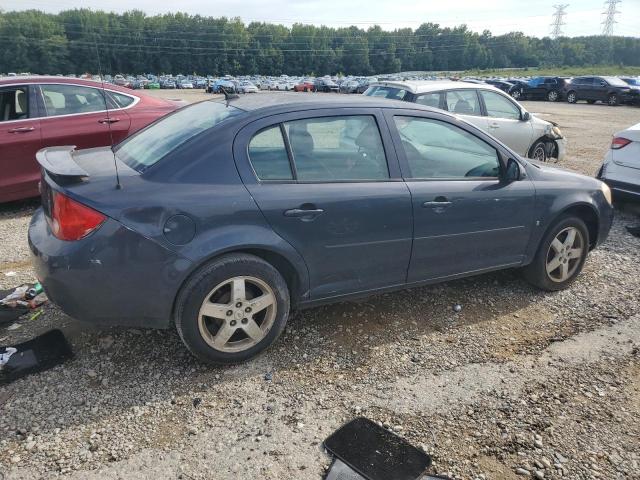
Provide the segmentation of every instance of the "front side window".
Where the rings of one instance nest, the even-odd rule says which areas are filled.
[[[301,181],[336,181],[359,180],[378,180],[390,178],[383,145],[378,127],[374,116],[354,116],[326,117],[291,121],[284,124],[289,141],[297,174],[297,179]]]
[[[26,119],[29,117],[28,106],[28,87],[9,87],[0,89],[0,122]]]
[[[454,113],[464,115],[481,115],[481,111],[478,97],[475,90],[454,90],[446,92],[446,100],[447,110]]]
[[[487,91],[479,91],[484,101],[488,117],[512,119],[515,120],[520,120],[521,114],[520,109],[508,99],[498,93]]]
[[[401,139],[401,143],[408,162],[411,178],[424,179],[452,179],[489,178],[496,179],[499,175],[500,165],[497,151],[490,145],[460,128],[445,122],[425,118],[402,116],[395,116],[395,123]]]
[[[62,85],[42,85],[41,88],[47,117],[55,116],[105,111],[106,107],[105,98],[102,91],[96,88],[74,85]]]
[[[418,95],[416,98],[415,103],[435,108],[441,108],[441,100],[443,94],[440,92],[433,93],[429,93]]]
[[[143,171],[195,136],[219,124],[229,118],[243,114],[244,111],[220,102],[204,101],[181,109],[164,117],[120,143],[115,151],[118,158],[132,168],[139,171]]]
[[[292,180],[293,176],[289,159],[284,140],[281,131],[280,126],[276,125],[259,132],[253,137],[249,145],[248,151],[250,160],[256,174],[260,180]]]

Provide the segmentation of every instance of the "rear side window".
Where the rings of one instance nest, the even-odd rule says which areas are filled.
[[[455,90],[446,92],[446,103],[448,111],[463,115],[481,115],[481,111],[478,97],[475,90]]]
[[[280,126],[277,125],[261,131],[253,137],[249,145],[248,153],[251,163],[258,178],[262,180],[292,180],[293,176],[289,159],[284,140],[281,131]]]
[[[105,98],[102,91],[95,88],[76,85],[42,85],[41,89],[47,116],[54,116],[97,112],[106,110]]]
[[[440,91],[435,93],[429,93],[418,95],[416,98],[415,103],[435,108],[441,108],[443,94]]]
[[[126,95],[110,91],[109,94],[112,98],[114,102],[117,106],[117,108],[124,108],[130,106],[135,100],[133,97]]]
[[[27,87],[11,87],[4,89],[0,89],[0,122],[25,119],[28,118],[28,91]]]
[[[289,140],[298,180],[307,181],[380,180],[389,178],[387,163],[383,145],[374,116],[354,116],[326,117],[292,121],[284,124]]]
[[[204,101],[179,110],[161,119],[125,140],[117,146],[115,152],[118,158],[132,168],[141,172],[156,163],[188,140],[232,117],[242,115],[244,111],[220,102]]]
[[[411,178],[426,179],[442,179],[497,178],[499,174],[499,161],[497,151],[489,144],[454,125],[435,120],[416,117],[396,116],[394,119],[401,139],[401,143],[408,162]]]
[[[483,98],[487,112],[488,117],[511,119],[516,120],[520,120],[521,114],[520,109],[508,99],[498,93],[487,91],[480,91],[480,94]]]

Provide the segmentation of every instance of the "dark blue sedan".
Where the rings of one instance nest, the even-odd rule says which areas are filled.
[[[37,154],[42,168],[43,207],[34,214],[28,233],[37,274],[51,300],[73,317],[95,323],[166,328],[175,324],[188,350],[204,361],[227,364],[244,360],[268,347],[283,332],[290,310],[519,266],[531,283],[545,290],[565,289],[576,279],[590,250],[606,240],[612,221],[611,193],[606,185],[598,180],[525,160],[484,132],[449,113],[419,105],[370,97],[318,96],[302,94],[265,94],[222,101],[208,101],[188,106],[160,120],[114,147],[76,151],[72,146],[44,149]]]

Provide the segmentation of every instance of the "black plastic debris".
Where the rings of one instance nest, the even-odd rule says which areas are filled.
[[[338,458],[334,458],[334,459],[326,475],[324,480],[366,480],[365,478],[356,472]]]
[[[421,479],[431,464],[431,459],[429,455],[413,446],[397,435],[381,427],[369,419],[359,417],[344,425],[324,441],[325,448],[347,466],[360,476],[352,479],[363,478],[367,480],[416,480]],[[331,468],[338,468],[344,470],[343,466],[334,462]],[[326,478],[343,478],[339,476],[331,477]]]
[[[66,339],[60,330],[52,330],[25,342],[16,345],[0,347],[0,385],[4,385],[30,374],[44,371],[54,367],[73,357],[72,351]]]

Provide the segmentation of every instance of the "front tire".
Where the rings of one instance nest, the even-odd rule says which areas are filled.
[[[567,93],[567,102],[573,104],[575,104],[577,101],[577,96],[575,91],[571,91]]]
[[[559,97],[560,97],[558,92],[554,90],[552,90],[547,93],[547,100],[551,102],[555,102],[558,101]]]
[[[588,254],[589,244],[589,234],[585,223],[578,217],[566,215],[560,218],[545,235],[532,262],[522,270],[526,280],[533,285],[543,290],[550,291],[556,291],[565,289],[571,285],[580,273]]]
[[[618,96],[615,94],[610,94],[608,98],[608,105],[611,106],[617,106],[619,103]]]
[[[284,329],[289,315],[290,301],[288,287],[280,273],[270,264],[258,257],[246,254],[230,254],[218,258],[197,271],[181,290],[176,302],[175,321],[179,335],[189,351],[201,361],[212,364],[232,364],[244,361],[263,351],[277,339]]]
[[[535,160],[542,162],[547,162],[548,158],[546,145],[544,141],[539,140],[534,143],[529,152],[528,157]]]

